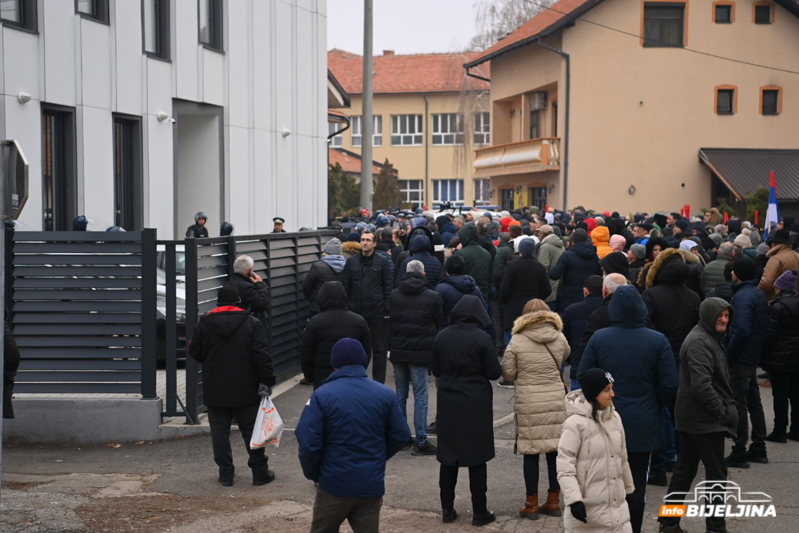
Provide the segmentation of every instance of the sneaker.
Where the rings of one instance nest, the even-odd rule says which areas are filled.
[[[761,464],[768,464],[768,460],[767,453],[765,449],[759,450],[752,450],[750,449],[747,453],[747,458],[749,462]]]
[[[497,386],[503,388],[513,388],[515,387],[515,383],[511,381],[507,381],[502,378],[500,378],[497,382]]]
[[[232,477],[224,477],[220,476],[217,481],[223,486],[233,486],[234,482]]]
[[[647,484],[657,486],[664,486],[662,487],[668,486],[668,482],[666,474],[659,474],[650,475],[647,481]]]
[[[265,474],[255,475],[254,473],[253,481],[253,485],[257,486],[261,486],[269,483],[275,480],[276,476],[273,470],[267,470]]]
[[[432,435],[436,435],[437,433],[437,426],[435,421],[428,425],[428,426],[426,430],[426,433]]]
[[[481,526],[486,525],[495,521],[496,517],[492,511],[488,511],[485,513],[475,514],[473,515],[472,524],[474,526]]]
[[[738,455],[732,454],[725,458],[725,462],[728,467],[735,468],[746,469],[750,468],[750,464],[746,455]]]
[[[454,522],[457,518],[458,516],[457,512],[453,509],[449,509],[451,510],[444,510],[442,514],[442,522],[445,523],[450,523]]]
[[[786,433],[781,433],[774,431],[768,435],[763,439],[770,442],[783,443],[787,443],[787,437]]]
[[[308,381],[305,377],[304,377],[299,380],[300,385],[313,385],[313,383]]]
[[[413,443],[411,453],[411,455],[418,456],[425,456],[436,455],[437,449],[436,445],[432,444],[428,439],[423,444]]]

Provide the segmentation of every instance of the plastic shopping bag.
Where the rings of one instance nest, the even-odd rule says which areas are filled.
[[[256,449],[268,446],[278,447],[283,430],[283,422],[274,405],[268,397],[264,397],[261,401],[255,423],[250,443],[250,449]]]

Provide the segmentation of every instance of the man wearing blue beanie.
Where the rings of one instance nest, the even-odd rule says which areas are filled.
[[[379,514],[385,489],[384,482],[386,461],[411,442],[410,430],[400,410],[396,396],[390,388],[367,377],[368,356],[360,342],[351,338],[343,338],[332,347],[331,364],[335,370],[319,389],[314,392],[302,414],[295,433],[299,446],[299,457],[304,475],[317,484],[311,531],[336,531],[346,518],[353,531],[379,531]]]

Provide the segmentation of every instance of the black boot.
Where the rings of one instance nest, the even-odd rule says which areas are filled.
[[[473,515],[472,524],[474,526],[481,526],[486,525],[495,521],[496,517],[492,511],[487,511],[483,513],[476,513]]]

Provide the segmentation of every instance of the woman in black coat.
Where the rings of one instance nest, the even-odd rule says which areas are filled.
[[[519,245],[520,257],[506,265],[500,289],[500,299],[503,306],[503,325],[506,346],[510,341],[510,333],[517,318],[522,315],[523,308],[530,299],[539,299],[544,300],[551,294],[551,285],[546,268],[534,257],[535,243],[533,239],[528,238],[520,240]]]
[[[361,342],[367,354],[371,354],[371,341],[369,328],[365,319],[347,308],[347,296],[341,281],[328,281],[323,284],[319,291],[317,300],[321,312],[312,317],[302,334],[300,342],[300,361],[302,370],[306,380],[313,384],[314,390],[320,387],[323,381],[334,372],[330,360],[333,345],[342,338],[352,338]]]
[[[454,499],[459,467],[468,467],[473,509],[472,525],[484,525],[495,520],[493,513],[487,510],[487,462],[495,457],[493,425],[493,392],[490,380],[498,379],[502,373],[491,337],[483,331],[492,323],[485,309],[476,296],[464,295],[454,308],[450,317],[450,325],[437,335],[433,349],[432,374],[438,378],[437,399],[438,410],[436,419],[438,435],[437,458],[440,464],[440,494],[444,523],[455,521]]]

